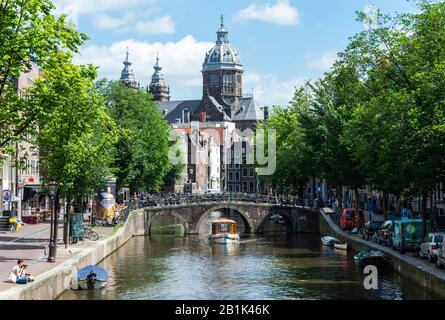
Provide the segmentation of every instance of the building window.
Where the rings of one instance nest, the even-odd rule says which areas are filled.
[[[243,182],[243,192],[248,192],[248,186],[247,182]]]
[[[255,172],[254,168],[250,168],[250,170],[248,171],[250,171],[249,175],[251,176],[249,177],[254,177],[255,176]]]
[[[234,83],[234,75],[232,74],[224,74],[223,79],[224,84],[233,83]]]
[[[236,180],[238,183],[240,180],[240,172],[235,172]]]
[[[233,181],[233,172],[229,172],[229,181]]]
[[[219,75],[215,74],[211,74],[213,75],[210,75],[210,83],[213,84],[218,84],[219,82]]]
[[[248,175],[248,168],[243,168],[243,177],[247,177]]]
[[[236,192],[240,192],[240,185],[238,184],[235,185],[235,190]]]
[[[250,192],[255,192],[256,190],[255,191],[255,186],[253,181],[251,181],[250,184]]]
[[[228,188],[229,192],[233,192],[233,185],[228,185]]]

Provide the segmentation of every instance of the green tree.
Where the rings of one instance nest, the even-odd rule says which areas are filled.
[[[46,72],[56,68],[60,65],[71,60],[72,56],[88,37],[84,34],[80,33],[75,30],[74,26],[66,22],[66,16],[55,17],[51,12],[55,8],[51,0],[16,0],[12,1],[2,0],[0,4],[0,131],[0,153],[14,154],[14,143],[22,139],[25,133],[35,133],[37,118],[51,111],[44,108],[49,105],[36,105],[28,102],[34,98],[28,95],[21,98],[17,94],[15,82],[20,73],[31,69],[30,63],[34,62]]]
[[[109,113],[119,126],[125,129],[125,133],[120,136],[115,155],[115,163],[118,188],[129,187],[132,192],[151,191],[157,191],[163,184],[164,178],[170,171],[172,167],[168,160],[168,152],[171,145],[169,141],[169,125],[158,110],[158,106],[150,94],[143,90],[133,89],[127,87],[118,81],[108,81],[104,80],[98,83],[99,90],[106,99]]]
[[[445,57],[445,3],[441,1],[418,1],[420,13],[382,16],[378,27],[355,36],[348,48],[342,55],[343,61],[358,73],[365,93],[362,100],[355,104],[355,115],[350,124],[350,130],[346,138],[349,142],[352,150],[361,162],[361,166],[367,173],[369,180],[381,190],[398,194],[403,190],[421,197],[422,201],[421,211],[423,219],[426,220],[426,203],[430,193],[444,177],[445,171],[443,134],[445,129],[444,83]],[[364,15],[358,15],[361,20]]]
[[[90,194],[104,183],[106,178],[112,173],[113,149],[114,145],[117,141],[117,128],[110,116],[106,113],[106,107],[103,98],[96,92],[94,82],[96,75],[96,69],[92,66],[76,66],[70,63],[65,63],[56,69],[46,72],[44,79],[37,81],[31,93],[34,97],[32,104],[52,111],[38,118],[39,133],[36,137],[36,144],[40,150],[40,162],[43,178],[46,185],[51,182],[57,183],[57,190],[55,198],[55,211],[59,213],[59,198],[66,198],[69,204],[74,198]]]

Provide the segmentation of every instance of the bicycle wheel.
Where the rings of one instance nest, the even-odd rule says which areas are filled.
[[[89,239],[93,241],[97,241],[99,238],[99,237],[98,233],[97,233],[93,231],[91,231],[89,237]]]

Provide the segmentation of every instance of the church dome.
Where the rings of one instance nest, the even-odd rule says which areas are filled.
[[[229,69],[233,69],[242,70],[242,66],[238,52],[230,46],[228,39],[228,32],[224,28],[224,24],[223,17],[221,17],[221,26],[217,33],[217,40],[215,45],[206,55],[205,60],[203,64],[203,71],[214,70]]]

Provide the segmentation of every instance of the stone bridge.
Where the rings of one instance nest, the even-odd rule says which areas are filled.
[[[266,224],[270,221],[270,215],[278,214],[284,218],[288,232],[296,233],[305,232],[319,232],[319,216],[318,211],[300,207],[269,204],[242,202],[223,202],[215,203],[212,202],[208,203],[203,203],[150,207],[144,208],[145,216],[145,231],[150,234],[150,229],[153,223],[161,216],[172,216],[182,223],[186,234],[200,234],[200,227],[207,222],[210,214],[215,211],[219,211],[232,210],[240,215],[244,223],[244,227],[245,233],[262,233]]]

